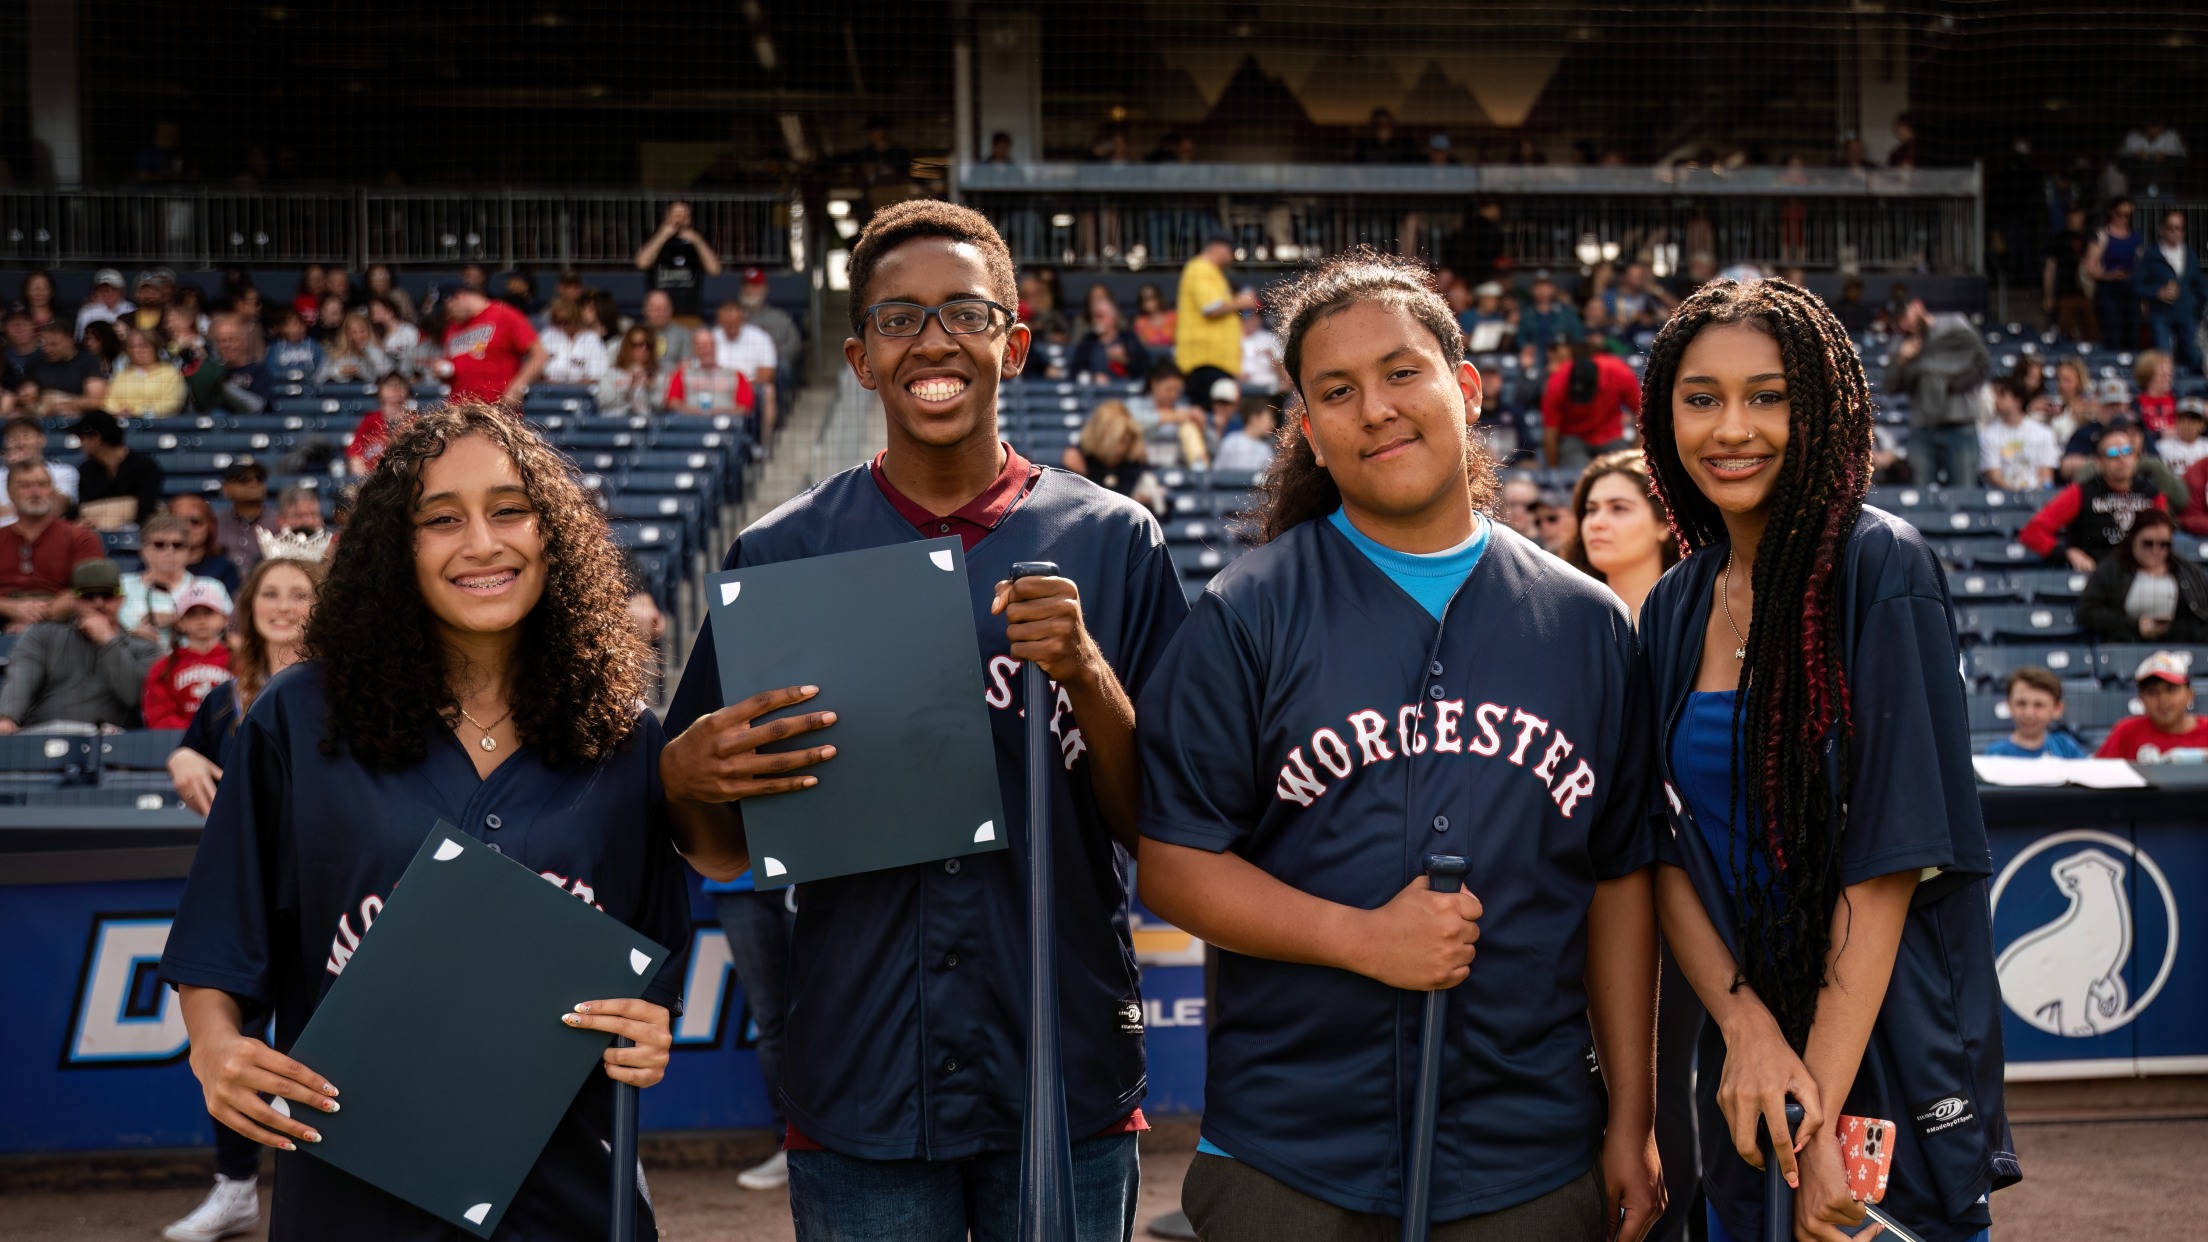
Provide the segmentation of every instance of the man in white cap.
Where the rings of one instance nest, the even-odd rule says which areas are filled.
[[[2194,694],[2189,682],[2190,652],[2164,650],[2154,652],[2139,664],[2133,677],[2144,713],[2117,722],[2095,757],[2124,759],[2137,763],[2170,762],[2178,750],[2208,751],[2208,722],[2194,712]]]
[[[94,322],[114,323],[135,310],[135,306],[125,296],[125,279],[119,270],[104,267],[95,273],[90,298],[79,311],[75,327],[75,338],[81,341],[87,327]]]

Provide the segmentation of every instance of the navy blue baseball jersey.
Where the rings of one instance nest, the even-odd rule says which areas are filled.
[[[785,1113],[797,1134],[837,1152],[867,1159],[952,1159],[1019,1146],[1028,1002],[1025,946],[1026,786],[1021,662],[1010,657],[1004,618],[989,613],[994,587],[1020,561],[1053,560],[1078,587],[1086,629],[1131,696],[1138,691],[1188,611],[1159,527],[1147,510],[1072,473],[1044,467],[1028,493],[966,552],[978,638],[1004,808],[1010,823],[1009,850],[801,884],[792,946],[783,1084]],[[1062,753],[1052,768],[1061,1032],[1069,1125],[1076,1136],[1096,1133],[1125,1119],[1138,1105],[1147,1085],[1137,972],[1129,933],[1124,853],[1096,808],[1081,731],[1061,690],[1049,728]],[[922,539],[863,465],[830,477],[745,530],[723,563],[726,568],[772,563]],[[703,628],[666,719],[671,733],[722,704],[710,626]],[[822,782],[837,779],[832,758],[816,769]]]
[[[425,837],[442,818],[671,950],[644,996],[675,1010],[691,941],[685,878],[667,831],[657,768],[663,735],[651,715],[641,714],[631,743],[594,767],[547,768],[525,745],[483,779],[452,731],[432,722],[425,730],[429,753],[421,763],[399,770],[370,769],[345,754],[323,755],[327,700],[319,669],[310,661],[272,678],[223,752],[228,762],[162,957],[160,976],[168,984],[213,987],[275,1012],[274,1045],[286,1050],[346,966]],[[612,1080],[594,1073],[563,1118],[495,1235],[499,1238],[602,1238],[607,1232]],[[303,1153],[277,1153],[272,1239],[461,1242],[457,1228]],[[423,1014],[413,1055],[496,1057],[498,1049],[473,1046],[464,1032],[439,1032],[434,1014]]]
[[[1911,904],[1886,998],[1842,1114],[1888,1120],[1900,1127],[1885,1206],[1929,1242],[1963,1242],[1989,1225],[1987,1194],[2021,1176],[2005,1118],[2001,1021],[1987,885],[1992,863],[1970,760],[1968,722],[1950,600],[1943,571],[1914,527],[1868,506],[1848,538],[1839,572],[1841,647],[1850,701],[1849,784],[1840,788],[1838,730],[1825,740],[1823,760],[1835,811],[1846,816],[1837,859],[1844,886],[1903,871],[1926,871]],[[1679,793],[1670,751],[1699,669],[1713,592],[1728,549],[1721,544],[1700,550],[1665,574],[1644,603],[1640,627],[1660,726],[1663,789],[1658,806],[1672,828],[1658,837],[1659,860],[1686,869],[1717,930],[1738,959],[1730,870]],[[1705,1185],[1714,1208],[1736,1237],[1761,1236],[1762,1176],[1734,1152],[1711,1094],[1704,1092],[1701,1124]],[[1706,1039],[1700,1080],[1715,1083],[1722,1063],[1722,1040]]]
[[[1434,1161],[1434,1218],[1441,1221],[1515,1206],[1574,1180],[1595,1165],[1607,1116],[1586,1010],[1587,911],[1597,883],[1647,867],[1654,854],[1647,799],[1649,718],[1632,625],[1606,589],[1501,526],[1438,622],[1325,520],[1309,521],[1236,561],[1210,583],[1140,702],[1144,836],[1187,847],[1236,852],[1296,889],[1357,908],[1379,908],[1421,872],[1425,854],[1462,854],[1485,912],[1470,978],[1447,993],[1448,1023]],[[1345,970],[1219,953],[1202,1131],[1208,1142],[1302,1192],[1353,1211],[1401,1216],[1403,1149],[1413,1110],[1423,997]]]

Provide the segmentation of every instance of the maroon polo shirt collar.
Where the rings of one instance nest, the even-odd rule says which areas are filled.
[[[887,450],[875,457],[871,466],[872,479],[895,510],[922,534],[931,537],[958,535],[965,551],[969,552],[1001,523],[1033,487],[1040,470],[1004,443],[1005,463],[998,476],[977,495],[951,514],[935,515],[897,490],[888,480],[881,465]]]

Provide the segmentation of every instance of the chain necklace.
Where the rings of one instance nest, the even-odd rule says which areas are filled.
[[[512,707],[488,726],[479,721],[462,707],[458,709],[462,717],[482,734],[480,745],[481,749],[490,753],[497,749],[497,742],[491,735],[491,730],[503,723],[512,715]]]
[[[1744,662],[1746,651],[1745,637],[1734,620],[1733,613],[1730,607],[1729,590],[1730,571],[1733,561],[1733,552],[1729,550],[1723,573],[1721,587],[1721,601],[1726,619],[1736,638],[1737,645],[1733,653],[1735,660]]]

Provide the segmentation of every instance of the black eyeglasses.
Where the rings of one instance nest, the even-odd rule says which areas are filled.
[[[147,550],[184,550],[189,546],[185,543],[180,541],[150,541],[143,544]]]
[[[73,593],[77,599],[89,602],[103,601],[118,598],[118,592],[106,590],[78,590]]]
[[[877,332],[884,337],[905,338],[917,336],[924,330],[926,321],[931,316],[936,318],[948,335],[967,335],[986,332],[994,325],[996,313],[1002,312],[1009,321],[1014,314],[1003,305],[987,299],[958,299],[935,306],[896,301],[877,303],[866,308],[864,314],[874,325]]]
[[[2137,541],[2136,548],[2143,550],[2167,550],[2173,546],[2172,541],[2168,540],[2158,540],[2142,539]]]

